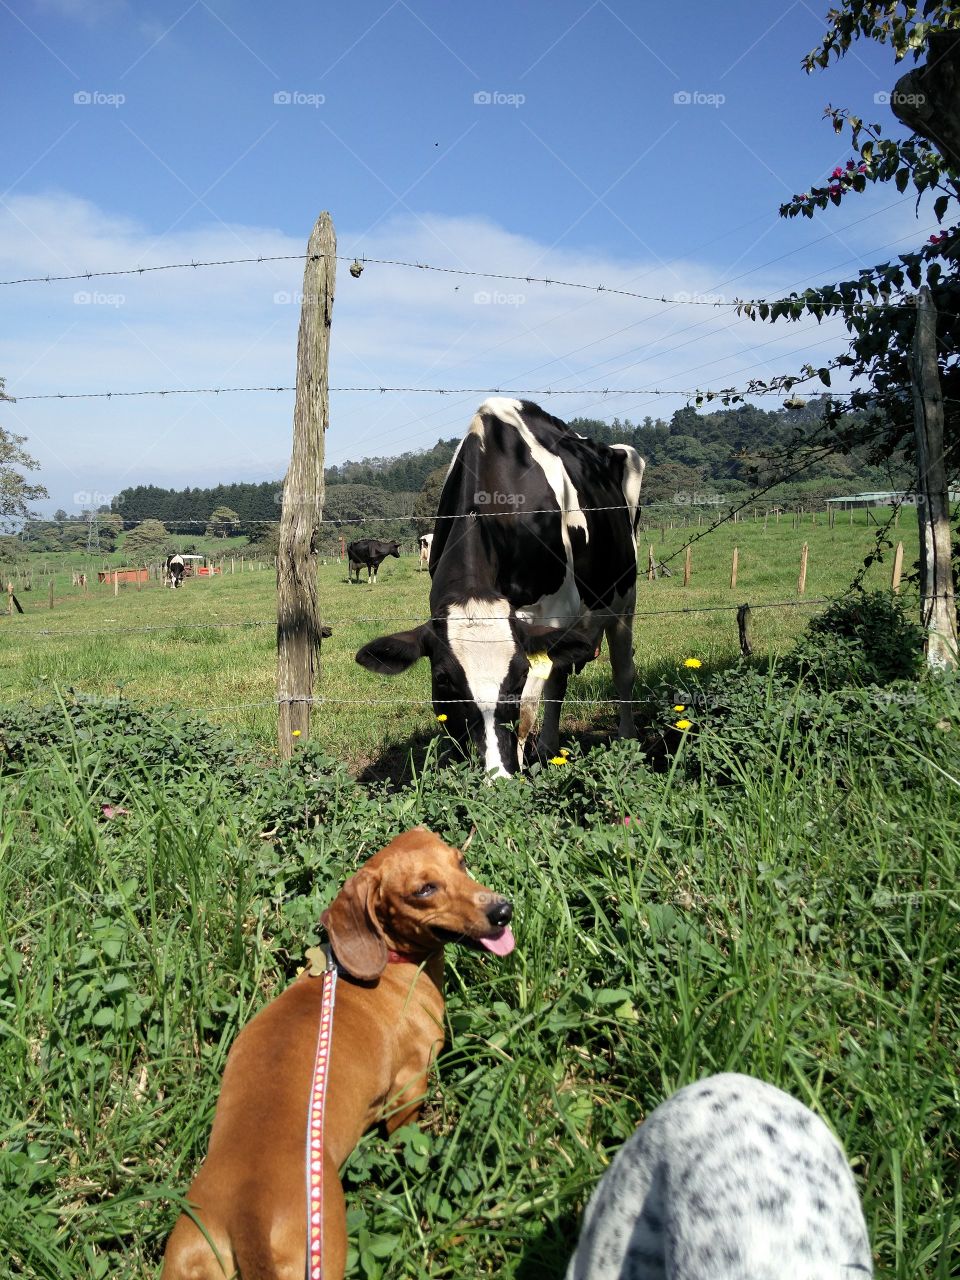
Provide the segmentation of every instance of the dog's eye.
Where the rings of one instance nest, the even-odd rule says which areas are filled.
[[[438,887],[435,883],[428,883],[413,892],[413,896],[417,898],[426,898],[432,896],[436,891]]]

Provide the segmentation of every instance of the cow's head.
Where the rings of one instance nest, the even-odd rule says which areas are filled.
[[[518,618],[505,599],[467,600],[466,604],[446,606],[441,615],[414,629],[381,637],[366,644],[356,655],[357,662],[378,674],[397,675],[425,656],[430,660],[432,672],[432,696],[435,713],[443,716],[446,733],[463,749],[476,748],[487,770],[506,777],[520,768],[524,744],[533,725],[545,680],[553,669],[569,669],[593,657],[594,643],[577,629],[537,625]]]

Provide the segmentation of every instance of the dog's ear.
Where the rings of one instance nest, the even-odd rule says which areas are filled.
[[[379,881],[376,873],[363,869],[348,879],[331,905],[321,916],[321,921],[327,930],[336,959],[350,975],[361,981],[372,981],[377,979],[386,967],[388,955],[385,941],[374,911],[372,898]]]

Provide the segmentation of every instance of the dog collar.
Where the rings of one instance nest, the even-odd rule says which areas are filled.
[[[422,965],[428,957],[428,953],[424,953],[420,956],[410,953],[403,953],[389,949],[387,953],[388,960],[388,964],[411,964],[418,967]]]

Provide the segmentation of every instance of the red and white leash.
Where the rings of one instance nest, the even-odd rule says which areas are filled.
[[[319,1029],[309,1103],[307,1130],[306,1169],[307,1213],[307,1257],[306,1274],[307,1280],[322,1280],[323,1228],[323,1124],[330,1050],[332,1038],[333,1018],[337,970],[331,958],[327,967],[319,976],[322,985]]]

